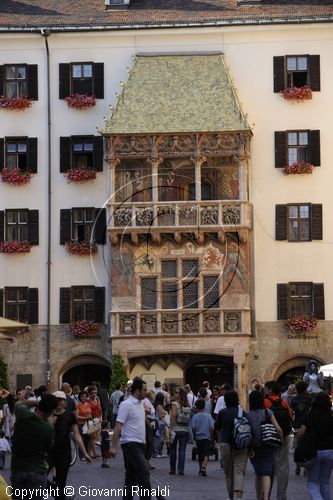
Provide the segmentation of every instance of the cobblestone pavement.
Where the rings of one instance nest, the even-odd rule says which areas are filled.
[[[169,467],[169,462],[167,458],[154,459],[153,462],[157,469],[151,472],[152,486],[169,487],[171,492],[167,498],[171,500],[229,500],[226,491],[223,470],[219,467],[219,462],[210,461],[207,470],[207,477],[198,476],[198,464],[191,460],[191,445],[187,446],[187,456],[184,476],[172,476],[168,475]],[[91,465],[78,461],[70,470],[68,484],[75,488],[75,500],[88,499],[102,500],[105,496],[100,493],[97,489],[123,488],[123,466],[121,449],[119,450],[117,458],[109,461],[110,469],[102,469],[100,459],[95,459]],[[306,479],[302,476],[295,476],[295,468],[290,454],[290,477],[287,495],[287,500],[305,500],[309,498],[306,487]],[[254,477],[252,466],[248,463],[243,500],[255,500]],[[7,464],[3,474],[6,480],[9,481],[9,457],[7,457]],[[121,499],[121,497],[113,492],[112,498]],[[272,500],[277,499],[273,488]],[[333,495],[333,486],[331,482],[331,492]]]

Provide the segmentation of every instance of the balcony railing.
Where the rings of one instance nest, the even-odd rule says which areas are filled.
[[[176,335],[197,335],[247,333],[247,316],[249,312],[245,310],[239,311],[223,311],[216,309],[210,309],[206,311],[192,310],[169,310],[112,312],[112,336],[138,336],[157,335],[161,336]]]
[[[234,201],[183,201],[178,202],[147,202],[119,204],[111,203],[111,216],[109,220],[109,229],[118,230],[128,230],[137,229],[149,231],[151,228],[171,230],[175,228],[210,230],[217,227],[226,228],[250,228],[251,224],[251,208],[248,202]]]

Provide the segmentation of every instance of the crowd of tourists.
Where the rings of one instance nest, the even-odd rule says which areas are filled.
[[[323,391],[309,394],[307,382],[299,381],[284,392],[276,381],[269,381],[263,384],[257,378],[250,381],[246,404],[242,406],[237,391],[228,383],[210,388],[209,382],[205,380],[196,395],[188,384],[183,387],[166,386],[157,380],[149,392],[145,382],[137,376],[123,387],[119,384],[111,395],[96,382],[83,389],[65,383],[51,395],[43,385],[34,391],[29,386],[12,394],[0,388],[0,398],[2,402],[0,440],[0,469],[5,468],[6,454],[11,453],[11,481],[14,493],[24,487],[37,488],[53,485],[57,490],[56,498],[64,499],[66,482],[71,460],[71,438],[77,442],[80,459],[89,463],[100,457],[101,468],[110,468],[110,458],[116,457],[119,440],[123,454],[125,470],[125,498],[133,498],[133,487],[137,485],[145,491],[144,498],[150,498],[146,491],[150,491],[158,498],[163,498],[162,493],[151,490],[150,471],[159,465],[155,459],[169,459],[169,475],[185,476],[186,472],[186,451],[188,443],[193,444],[192,457],[198,457],[198,476],[206,477],[210,455],[219,452],[229,498],[242,498],[248,461],[252,464],[255,475],[255,488],[257,500],[268,500],[275,480],[277,500],[286,500],[289,476],[289,451],[295,447],[295,473],[299,475],[302,468],[306,471],[308,490],[311,500],[330,500],[330,478],[333,467],[333,417],[330,397]],[[37,492],[34,500],[39,498]]]

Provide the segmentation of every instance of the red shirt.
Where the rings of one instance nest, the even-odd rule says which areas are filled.
[[[288,409],[290,417],[292,418],[293,416],[292,410],[291,409],[287,402],[280,397],[280,396],[273,394],[269,394],[265,396],[264,403],[266,409],[271,409],[272,403],[269,399],[276,401],[280,400],[282,404],[282,406]]]

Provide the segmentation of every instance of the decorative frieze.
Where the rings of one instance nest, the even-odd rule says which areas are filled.
[[[137,208],[136,211],[136,225],[141,227],[142,226],[148,226],[152,225],[153,219],[153,210],[150,208]]]
[[[233,333],[242,331],[241,330],[241,313],[239,312],[225,312],[224,315],[224,331]]]
[[[156,315],[141,314],[140,319],[141,331],[141,335],[151,335],[157,334],[157,322]]]
[[[238,205],[224,205],[223,208],[223,224],[226,225],[237,225],[241,224],[241,207]]]
[[[179,216],[179,225],[185,226],[190,225],[192,226],[197,224],[197,208],[194,206],[186,206],[184,207],[180,207],[178,212]]]
[[[167,207],[159,207],[158,209],[157,216],[158,226],[173,226],[175,223],[175,208],[170,206],[165,206]]]
[[[126,315],[120,315],[119,318],[119,334],[122,335],[135,335],[137,334],[136,321],[136,315],[134,314],[130,314]]]
[[[200,211],[200,216],[201,224],[204,225],[217,225],[218,223],[218,206],[205,206],[207,207],[202,207]]]
[[[220,314],[217,312],[207,312],[203,314],[203,319],[204,333],[220,333]]]
[[[115,210],[113,214],[114,222],[114,226],[117,227],[124,227],[131,226],[132,220],[132,212],[131,208],[120,208]]]
[[[199,315],[197,314],[183,314],[182,317],[182,333],[185,334],[195,334],[199,333]]]
[[[161,333],[164,334],[178,334],[178,327],[179,323],[177,314],[162,314],[161,317]]]

